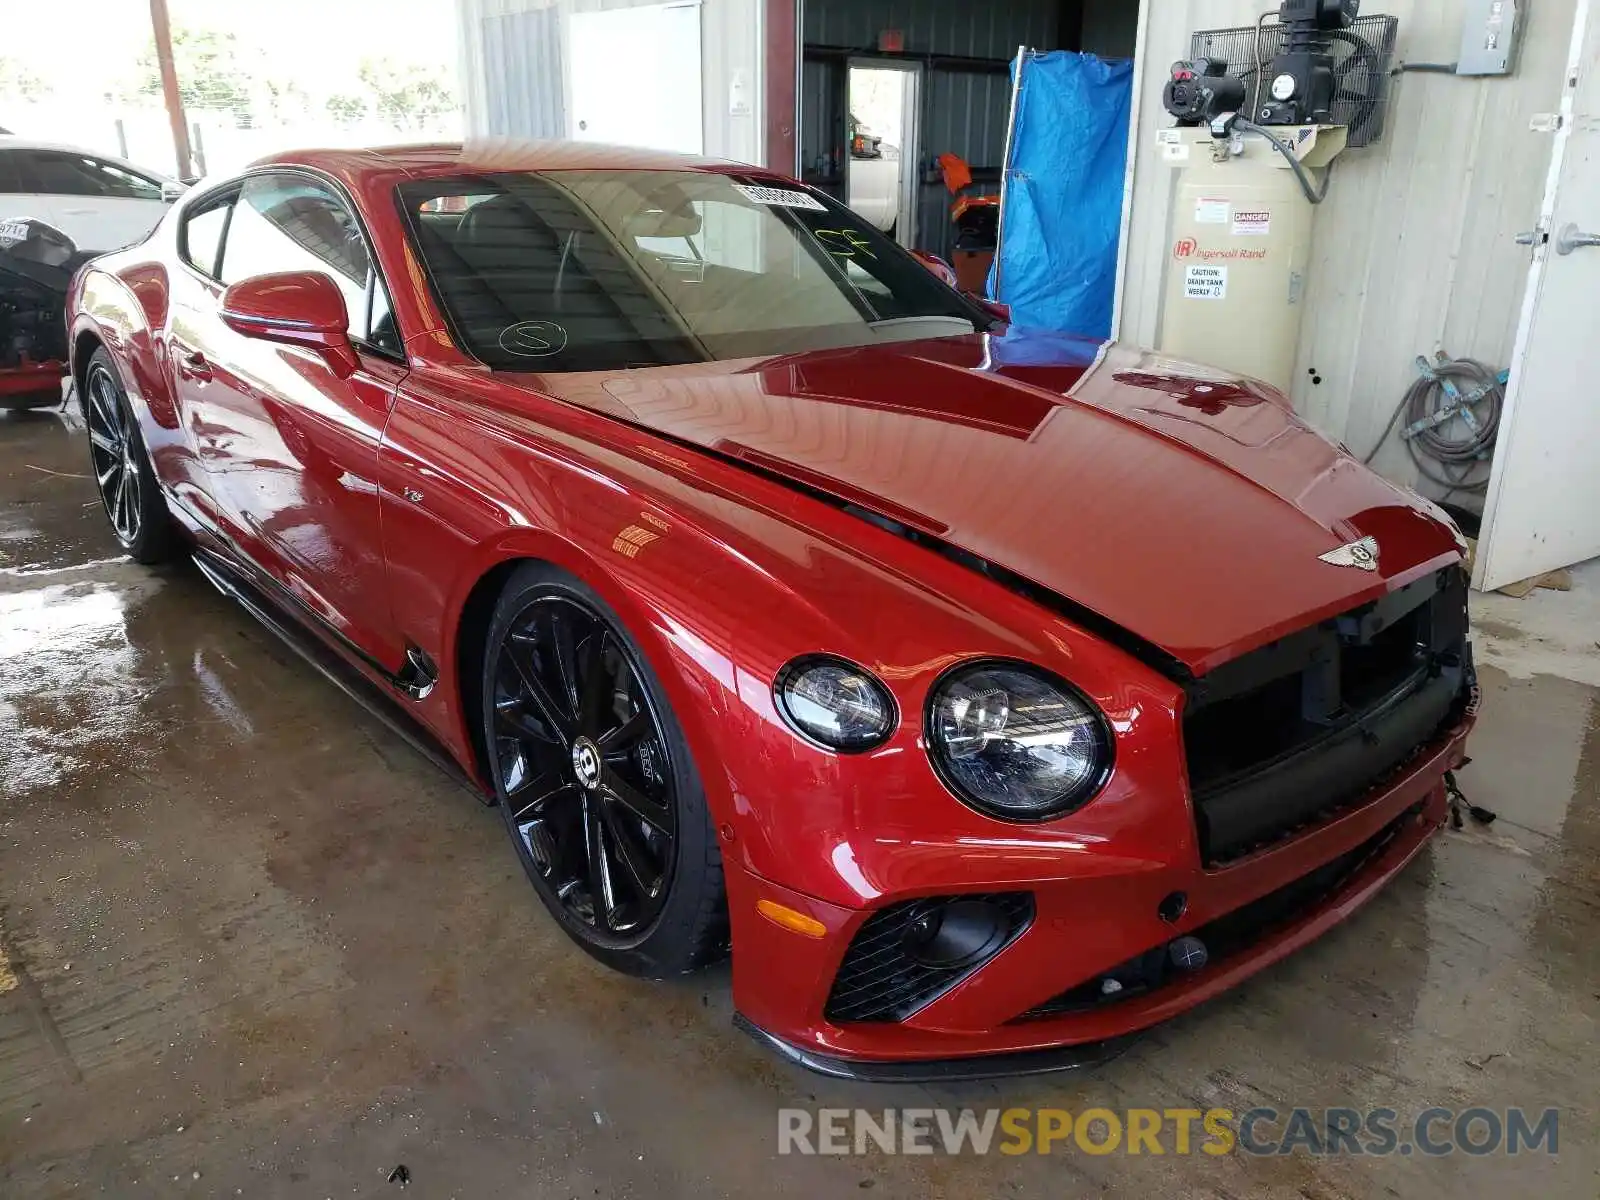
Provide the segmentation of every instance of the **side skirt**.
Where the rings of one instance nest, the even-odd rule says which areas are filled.
[[[199,544],[193,548],[193,561],[204,577],[224,595],[235,601],[319,672],[456,783],[490,807],[496,801],[461,769],[437,738],[403,706],[334,651],[300,621],[286,612],[224,555]],[[404,687],[398,680],[393,686]]]

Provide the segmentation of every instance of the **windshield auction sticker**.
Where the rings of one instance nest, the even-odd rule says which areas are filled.
[[[752,201],[768,205],[826,211],[825,207],[813,197],[800,191],[753,185],[734,184],[735,189]]]

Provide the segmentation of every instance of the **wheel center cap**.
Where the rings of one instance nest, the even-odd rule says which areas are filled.
[[[600,753],[596,745],[587,738],[578,738],[574,743],[572,749],[572,763],[577,782],[586,789],[592,790],[599,785],[602,762]]]

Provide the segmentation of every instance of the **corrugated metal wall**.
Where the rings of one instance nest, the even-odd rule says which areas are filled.
[[[487,15],[481,19],[483,131],[494,136],[559,138],[567,136],[561,54],[560,9],[553,8]]]
[[[1477,80],[1409,73],[1394,80],[1386,133],[1379,144],[1340,159],[1328,199],[1318,211],[1293,399],[1298,412],[1362,456],[1372,448],[1414,374],[1413,359],[1438,347],[1503,366],[1509,361],[1530,255],[1512,239],[1537,220],[1550,150],[1549,135],[1529,132],[1530,117],[1555,110],[1576,0],[1539,0],[1531,12],[1516,76]],[[1262,0],[1164,0],[1151,6],[1143,45],[1137,161],[1122,322],[1122,336],[1150,346],[1158,340],[1160,295],[1168,256],[1173,171],[1155,159],[1155,130],[1171,123],[1159,100],[1168,63],[1187,56],[1191,30],[1250,24]],[[1398,60],[1453,61],[1458,55],[1462,17],[1460,0],[1388,0],[1367,6],[1400,17]],[[1417,476],[1401,444],[1394,437],[1373,464],[1392,478],[1413,485]]]
[[[1011,92],[1009,75],[935,71],[926,75],[927,100],[923,107],[922,147],[925,159],[946,152],[955,152],[975,168],[1002,167]],[[925,247],[948,257],[954,244],[955,228],[949,216],[952,197],[940,181],[922,188],[919,198],[918,226]],[[973,193],[999,194],[999,180],[970,188]]]
[[[905,34],[905,48],[909,53],[959,55],[984,58],[1011,59],[1020,43],[1041,49],[1056,46],[1059,0],[804,0],[802,30],[804,43],[861,48],[874,47],[880,30],[899,29]]]
[[[906,53],[1000,60],[1011,60],[1019,45],[1047,49],[1058,45],[1059,0],[994,0],[985,4],[962,0],[804,0],[802,21],[803,41],[809,45],[872,49],[881,31],[895,28],[903,33]],[[921,113],[921,168],[945,151],[958,154],[976,169],[1001,167],[1011,86],[1007,75],[943,67],[924,73]],[[845,114],[838,108],[844,63],[807,61],[802,68],[800,154],[803,171],[811,172],[842,144]],[[919,194],[919,246],[947,255],[955,237],[949,216],[951,197],[939,181],[923,184]],[[998,192],[997,182],[973,187],[973,192]]]
[[[1130,58],[1134,56],[1139,18],[1139,3],[1135,0],[1084,0],[1080,50],[1107,58]]]
[[[837,83],[844,70],[843,63],[807,60],[802,65],[798,104],[800,124],[799,151],[802,174],[824,173],[829,169],[826,162],[831,148],[835,148],[843,134],[846,117],[843,107],[844,92]]]
[[[566,137],[569,87],[563,56],[562,21],[566,14],[634,7],[662,0],[457,0],[467,134],[530,137]],[[706,154],[754,163],[762,160],[762,0],[701,0],[704,143]],[[737,81],[740,111],[733,111]]]

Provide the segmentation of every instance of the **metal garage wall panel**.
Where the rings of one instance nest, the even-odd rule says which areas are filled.
[[[948,151],[959,155],[975,168],[1001,168],[1003,159],[1010,97],[1009,75],[938,71],[930,73],[927,81],[928,101],[924,108],[923,157],[928,160]],[[919,199],[919,227],[923,246],[947,257],[953,247],[955,230],[948,213],[953,199],[941,183],[923,186]],[[972,193],[998,193],[999,183],[971,188]]]
[[[803,40],[807,43],[865,48],[875,47],[879,31],[899,28],[904,34],[907,52],[1010,59],[1019,44],[1048,49],[1056,45],[1059,0],[803,0]]]
[[[1010,83],[1008,75],[934,71],[927,80],[928,95],[922,136],[925,155],[930,157],[946,151],[957,153],[974,167],[1002,167],[1010,96]]]
[[[1503,366],[1509,361],[1530,253],[1512,239],[1536,222],[1550,147],[1549,135],[1529,132],[1530,117],[1555,110],[1576,0],[1542,0],[1527,27],[1517,74],[1507,78],[1470,79],[1411,73],[1394,79],[1386,134],[1379,144],[1340,158],[1329,197],[1318,212],[1293,400],[1298,412],[1361,455],[1370,451],[1415,373],[1412,360],[1438,347]],[[1158,340],[1161,285],[1170,254],[1170,206],[1174,174],[1152,156],[1156,130],[1171,123],[1159,101],[1168,63],[1186,56],[1192,29],[1250,24],[1264,5],[1253,0],[1163,0],[1151,6],[1146,33],[1135,183],[1123,306],[1123,337],[1149,345]],[[1400,18],[1397,60],[1453,61],[1459,50],[1462,17],[1459,0],[1389,0],[1365,6]],[[1384,474],[1415,485],[1415,471],[1397,438],[1374,461]],[[1313,367],[1323,383],[1310,382]]]
[[[561,138],[567,133],[562,81],[560,11],[552,8],[486,16],[481,21],[485,105],[484,128],[489,135],[535,138]]]
[[[561,21],[566,14],[638,7],[664,0],[457,0],[468,134],[565,137],[570,84],[562,52]],[[701,52],[706,154],[757,163],[762,159],[762,0],[701,0]]]
[[[832,145],[838,141],[845,117],[838,104],[837,78],[844,69],[843,63],[812,60],[802,64],[799,101],[800,115],[800,160],[803,173],[820,169],[820,160],[825,159]]]
[[[908,53],[1011,60],[1019,45],[1048,49],[1058,46],[1059,0],[994,0],[985,4],[961,0],[803,0],[803,40],[808,44],[872,49],[883,29],[900,29]],[[942,152],[955,152],[979,169],[1001,167],[1009,99],[1008,76],[941,69],[925,73],[921,139],[923,166]],[[834,112],[829,90],[836,67],[811,61],[803,65],[801,87],[801,161],[808,169],[836,142],[842,116]],[[939,182],[921,186],[918,205],[919,245],[948,255],[955,235],[949,217],[950,196]]]

